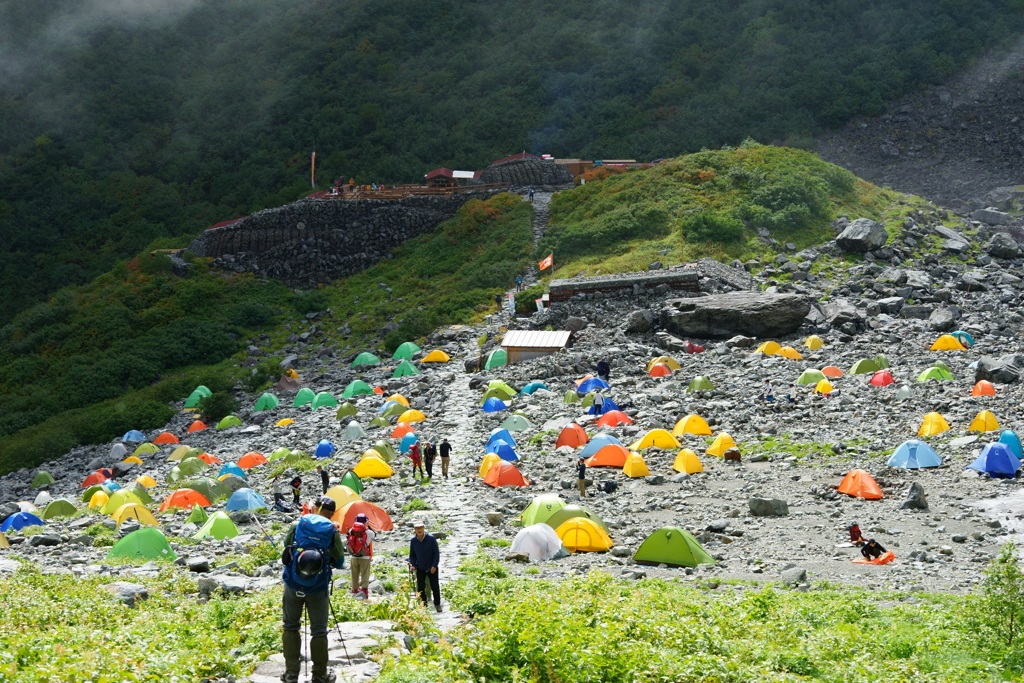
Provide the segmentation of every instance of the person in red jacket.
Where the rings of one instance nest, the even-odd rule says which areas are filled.
[[[414,443],[410,446],[409,457],[413,465],[413,475],[416,476],[416,471],[419,470],[419,474],[421,479],[425,476],[423,471],[422,460],[419,444],[418,443]]]

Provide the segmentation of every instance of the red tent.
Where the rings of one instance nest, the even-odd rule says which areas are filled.
[[[588,443],[589,439],[583,427],[575,423],[573,423],[563,428],[556,442],[556,447],[567,446],[574,448],[580,447]]]
[[[985,395],[994,396],[996,392],[993,384],[986,380],[979,380],[972,390],[971,395],[976,397]]]
[[[207,498],[193,489],[183,488],[175,491],[162,501],[159,512],[163,512],[171,508],[191,509],[195,504],[205,507],[211,504]]]
[[[627,425],[634,423],[625,413],[619,410],[613,410],[605,413],[600,417],[596,424],[599,426],[605,426],[612,427],[624,424]]]
[[[87,488],[93,485],[102,483],[113,478],[113,471],[107,468],[101,468],[85,478],[81,485],[82,488]]]
[[[651,369],[648,374],[652,377],[666,377],[671,375],[671,371],[667,364],[663,363],[656,363]]]
[[[875,372],[869,382],[870,385],[875,386],[887,386],[895,383],[895,382],[891,374],[888,370],[882,370]]]
[[[688,340],[686,343],[687,345],[685,349],[684,349],[686,353],[691,354],[700,353],[705,351],[704,347],[694,344]]]
[[[204,452],[197,457],[205,462],[209,465],[220,464],[223,462],[210,454]]]
[[[528,486],[529,483],[512,463],[505,461],[500,461],[491,466],[484,479],[484,483],[495,488],[502,486]]]
[[[391,438],[396,439],[400,439],[406,435],[415,431],[408,423],[399,423],[394,429],[391,434]]]
[[[883,498],[883,493],[879,486],[870,474],[863,470],[857,469],[853,469],[844,478],[837,489],[839,493],[843,493],[854,497],[872,500]]]
[[[371,529],[376,532],[394,529],[393,522],[387,513],[381,508],[371,503],[364,501],[355,501],[345,505],[332,516],[332,521],[338,523],[342,532],[346,534],[354,522],[356,515],[361,513],[367,515]]]
[[[153,441],[154,444],[162,445],[165,444],[175,444],[179,443],[179,439],[174,435],[168,432],[164,432],[157,436]]]

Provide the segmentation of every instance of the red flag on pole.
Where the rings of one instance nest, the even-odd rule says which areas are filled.
[[[538,269],[542,271],[542,270],[553,267],[553,253],[552,253],[538,263]]]

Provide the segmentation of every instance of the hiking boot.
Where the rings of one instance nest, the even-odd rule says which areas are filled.
[[[312,679],[311,683],[336,683],[336,674],[332,671],[328,671],[323,677],[317,678]]]
[[[435,604],[435,609],[437,613],[441,613],[443,610],[442,606],[439,604]]]
[[[280,680],[283,683],[299,683],[299,674],[285,673],[281,675]]]

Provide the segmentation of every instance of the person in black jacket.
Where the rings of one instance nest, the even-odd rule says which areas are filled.
[[[587,466],[585,461],[582,457],[577,460],[577,469],[578,487],[581,498],[586,498],[586,476]]]
[[[427,478],[433,479],[433,464],[437,455],[437,448],[432,442],[426,442],[423,449],[424,463]]]
[[[300,505],[302,481],[299,476],[295,476],[290,483],[291,488],[292,486],[293,500],[293,506],[297,506]]]
[[[417,589],[421,599],[426,606],[427,602],[425,591],[427,579],[429,579],[436,612],[442,612],[441,597],[438,572],[440,556],[439,547],[436,539],[425,531],[425,524],[421,521],[416,521],[414,525],[415,535],[410,541],[410,548],[408,562],[410,568],[415,570]]]
[[[319,474],[321,480],[322,486],[322,493],[326,494],[329,488],[329,474],[323,467],[318,465],[316,469]]]
[[[609,378],[610,372],[610,365],[607,360],[602,359],[597,365],[597,372],[599,377],[607,382]]]
[[[442,470],[442,474],[446,480],[447,479],[450,460],[450,456],[452,448],[447,439],[443,438],[439,447],[439,451],[441,459]]]
[[[886,549],[879,544],[875,539],[869,539],[865,545],[861,548],[861,552],[864,558],[868,560],[878,559],[880,557],[886,552]]]

